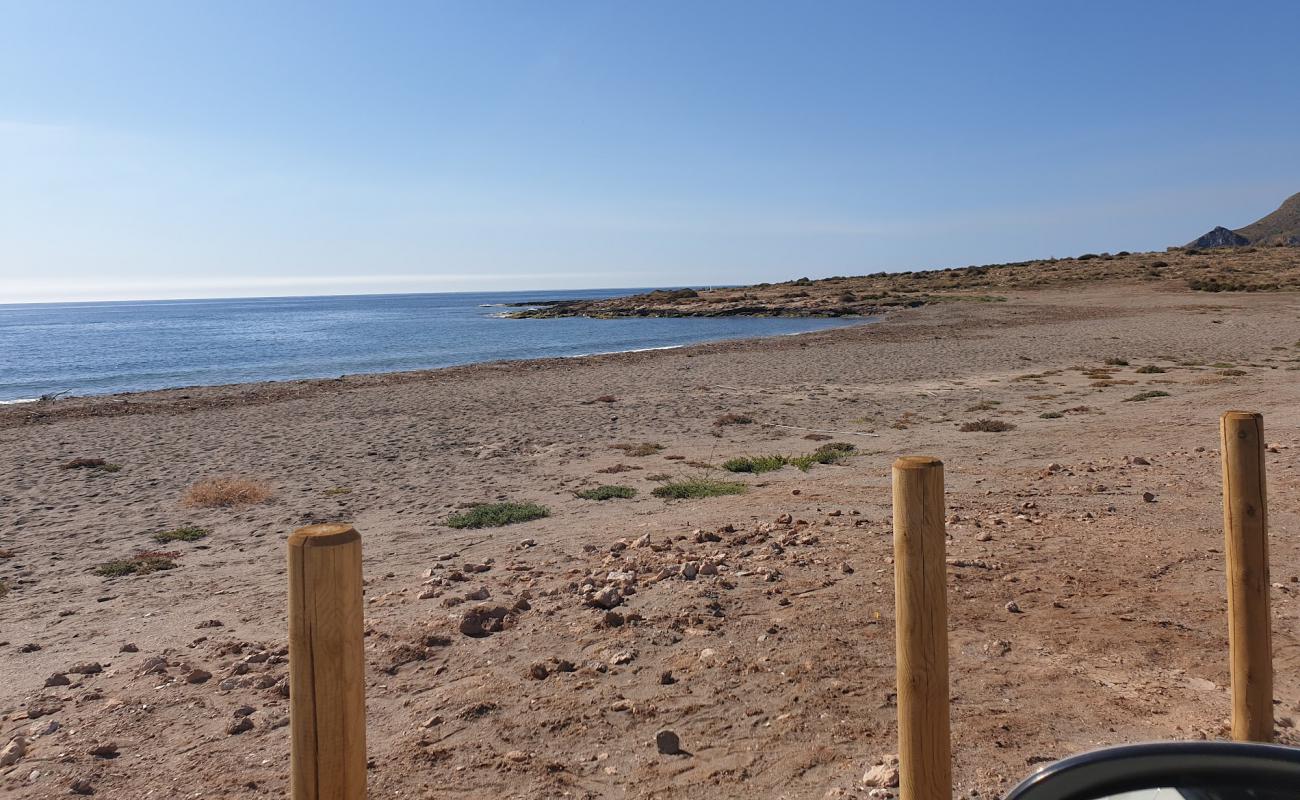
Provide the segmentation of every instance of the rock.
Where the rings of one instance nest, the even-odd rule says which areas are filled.
[[[612,627],[620,627],[626,622],[625,617],[617,611],[609,610],[604,613],[602,621],[605,626]]]
[[[87,752],[94,757],[108,759],[116,758],[119,754],[119,750],[115,742],[96,743]]]
[[[898,757],[894,755],[884,757],[881,761],[867,770],[863,776],[861,783],[866,787],[885,788],[897,787],[899,783]]]
[[[528,667],[527,672],[528,676],[535,680],[544,680],[550,674],[550,670],[547,664],[543,662],[535,662]]]
[[[670,685],[676,683],[676,679],[673,675],[671,671],[664,671],[660,673],[659,682],[662,685]]]
[[[84,778],[77,778],[72,781],[69,787],[70,794],[81,795],[93,795],[95,791],[90,781]]]
[[[1005,606],[1005,610],[1010,613],[1021,613],[1021,610],[1017,603],[1013,600],[1008,602]]]
[[[75,664],[66,671],[70,673],[86,675],[101,673],[103,669],[102,665],[97,662],[84,662],[86,663]]]
[[[48,720],[42,723],[36,723],[29,727],[28,731],[28,735],[33,738],[37,738],[50,735],[56,732],[61,728],[61,724],[54,720]]]
[[[629,546],[633,548],[642,548],[650,546],[650,534],[646,533],[632,541]]]
[[[225,625],[222,621],[214,619],[210,619],[196,624],[196,629],[204,629],[211,628],[222,627]]]
[[[462,634],[475,638],[481,638],[502,630],[506,627],[509,610],[502,606],[491,606],[484,604],[473,608],[460,614],[457,623],[458,629]]]
[[[244,705],[237,708],[233,711],[233,716],[237,718],[240,717],[246,717],[252,715],[255,710],[252,706]]]
[[[682,566],[681,573],[682,577],[687,580],[693,580],[698,574],[699,570],[698,563],[691,561],[693,562],[687,562]]]
[[[716,657],[716,651],[712,648],[703,648],[699,654],[699,660],[703,662],[712,662]]]
[[[1144,502],[1151,503],[1156,501],[1156,495],[1149,491],[1147,491],[1142,493],[1142,499]]]
[[[229,735],[238,735],[253,729],[254,725],[253,721],[247,716],[237,718],[226,727],[225,732]]]
[[[1138,456],[1128,458],[1128,463],[1132,465],[1150,465],[1150,462],[1146,458]]]
[[[982,542],[986,542],[990,541],[994,538],[991,533],[987,531],[983,531],[975,537],[977,541]]]
[[[1190,243],[1187,247],[1202,249],[1246,246],[1252,243],[1250,239],[1232,230],[1222,226],[1218,226]]]
[[[844,574],[854,574],[854,568],[849,562],[845,561],[840,564],[840,571]]]
[[[16,736],[0,750],[0,767],[8,767],[18,762],[26,753],[26,739],[21,736]]]
[[[211,679],[212,674],[205,670],[196,668],[187,673],[185,677],[186,682],[192,684],[198,684],[203,683]]]
[[[788,525],[792,523],[793,519],[792,515],[788,513],[782,513],[775,520],[777,525]]]
[[[20,646],[17,650],[21,653],[29,653],[38,651],[42,649],[40,645],[36,643],[28,643]]]
[[[670,730],[665,729],[657,732],[655,736],[656,747],[659,753],[667,755],[675,755],[681,753],[680,738],[676,733]]]
[[[70,680],[65,674],[59,673],[54,673],[44,681],[44,687],[66,686],[72,682]]]
[[[504,758],[508,761],[519,763],[529,760],[531,756],[527,752],[518,750],[506,752]]]
[[[596,592],[587,599],[587,604],[596,607],[609,610],[622,604],[623,600],[622,594],[617,587],[611,586],[606,586]]]
[[[153,674],[164,673],[168,665],[167,659],[163,656],[159,655],[149,657],[141,666],[139,674]]]
[[[518,545],[517,544],[518,549],[527,549],[536,546],[536,540],[532,538],[527,538],[520,541]]]

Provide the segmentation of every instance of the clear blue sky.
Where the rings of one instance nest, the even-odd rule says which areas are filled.
[[[563,2],[81,2],[0,0],[0,301],[738,283],[1153,248],[1185,242],[1215,225],[1241,226],[1300,189],[1300,2],[1097,2]]]

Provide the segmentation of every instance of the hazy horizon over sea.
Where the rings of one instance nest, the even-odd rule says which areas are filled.
[[[426,369],[492,361],[573,356],[675,347],[702,342],[792,334],[858,324],[864,319],[756,318],[749,317],[592,319],[576,318],[517,320],[500,318],[507,304],[529,301],[598,298],[638,293],[638,289],[486,292],[19,304],[0,304],[0,404],[27,401],[60,391],[75,396],[218,384],[334,377],[341,375]]]

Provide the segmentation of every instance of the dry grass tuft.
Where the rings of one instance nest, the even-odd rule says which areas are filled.
[[[262,484],[252,480],[233,477],[219,477],[201,481],[192,485],[186,492],[182,500],[183,505],[194,507],[217,508],[260,504],[271,498],[273,492]]]
[[[963,432],[1003,432],[1015,429],[1016,425],[1000,420],[980,419],[976,421],[962,423],[958,429]]]

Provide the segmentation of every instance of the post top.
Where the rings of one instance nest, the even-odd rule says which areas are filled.
[[[1225,420],[1232,419],[1262,419],[1262,414],[1258,412],[1241,410],[1228,410],[1223,413],[1221,418]]]
[[[326,523],[307,526],[296,530],[288,537],[288,546],[293,547],[326,547],[347,544],[360,539],[360,534],[348,523]]]
[[[897,470],[920,470],[941,467],[943,463],[939,458],[931,456],[905,456],[897,459],[893,464],[893,468]]]

